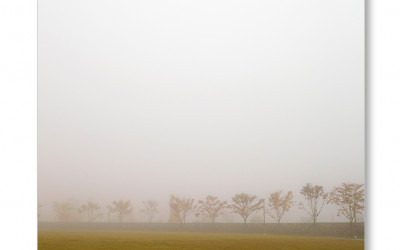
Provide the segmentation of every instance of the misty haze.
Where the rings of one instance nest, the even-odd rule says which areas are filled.
[[[361,185],[350,187],[363,193],[364,173],[364,1],[324,1],[318,0],[296,1],[158,1],[82,1],[40,0],[39,4],[38,49],[38,222],[64,221],[68,222],[153,223],[314,223],[309,211],[309,203],[303,189],[308,182],[311,189],[322,185],[318,206],[322,206],[316,222],[349,222],[349,218],[342,214],[337,217],[340,204],[337,189],[346,184]],[[235,211],[235,195],[255,196],[252,204],[256,206],[246,219]],[[282,191],[280,197],[288,196],[290,206],[278,221],[273,205],[273,194]],[[222,207],[214,219],[208,216],[204,207],[207,197]],[[359,207],[353,222],[363,222],[363,208]],[[92,218],[88,213],[90,205],[94,207]]]

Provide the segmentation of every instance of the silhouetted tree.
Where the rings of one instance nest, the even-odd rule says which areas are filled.
[[[353,234],[353,224],[355,224],[354,229],[354,235],[357,235],[356,227],[357,219],[357,214],[363,214],[364,207],[365,195],[364,184],[346,183],[342,183],[342,185],[338,187],[334,187],[334,189],[330,192],[329,197],[329,203],[332,203],[338,206],[338,211],[337,216],[343,215],[349,220],[351,230]]]
[[[132,207],[130,203],[130,201],[126,201],[121,200],[117,201],[113,201],[113,204],[112,211],[116,213],[119,221],[121,223],[126,216],[130,215],[132,211]]]
[[[176,196],[171,194],[169,203],[170,207],[170,214],[168,222],[171,223],[180,223],[182,222],[181,213],[181,200]]]
[[[285,196],[282,196],[282,191],[278,191],[280,192],[275,192],[270,195],[268,199],[268,205],[270,208],[270,215],[278,224],[280,223],[283,216],[294,204],[293,198],[293,194],[290,190]]]
[[[129,213],[130,217],[128,218],[130,218],[130,222],[133,222],[133,200],[130,204],[130,212]]]
[[[169,222],[176,222],[185,223],[188,215],[193,212],[197,209],[197,206],[193,204],[195,200],[190,198],[180,198],[174,195],[171,195],[170,200],[170,213]]]
[[[69,202],[60,203],[56,202],[54,202],[53,207],[54,213],[55,211],[56,216],[59,221],[66,221],[71,217],[73,208]]]
[[[158,205],[157,201],[152,200],[148,200],[143,202],[144,206],[144,209],[141,209],[140,212],[144,214],[146,217],[149,223],[151,223],[155,215],[155,214],[159,212],[158,209]]]
[[[306,211],[311,217],[313,221],[313,224],[315,224],[317,219],[323,208],[327,199],[328,195],[327,193],[324,193],[323,187],[318,185],[311,185],[311,183],[306,183],[303,187],[300,192],[304,197],[307,203],[306,207],[303,202],[299,202],[299,208]]]
[[[110,222],[110,220],[111,214],[115,212],[112,205],[108,205],[106,206],[107,210],[107,221]]]
[[[216,218],[222,214],[224,209],[227,208],[227,201],[222,201],[218,200],[218,197],[210,195],[209,194],[203,202],[203,200],[199,200],[198,202],[199,206],[199,212],[195,215],[200,215],[200,214],[205,216],[208,217],[211,223],[214,223]]]
[[[185,223],[186,221],[187,216],[191,213],[195,212],[196,208],[197,210],[197,205],[194,205],[195,200],[191,198],[182,198],[184,199],[180,199],[180,209],[181,213],[182,223]]]
[[[80,212],[78,213],[86,214],[88,223],[89,222],[93,222],[98,218],[102,217],[103,215],[104,214],[100,212],[100,206],[96,203],[90,202],[90,201],[85,204],[82,205],[78,211]]]
[[[247,224],[247,220],[250,215],[256,211],[262,209],[262,205],[263,201],[262,199],[258,200],[257,196],[244,193],[240,193],[242,194],[235,194],[232,198],[233,204],[229,205],[229,208],[231,208],[233,213],[235,213],[239,215],[243,218],[245,224]]]
[[[263,219],[263,233],[265,234],[266,218],[267,213],[266,204],[266,199],[261,199],[262,203],[262,207]]]

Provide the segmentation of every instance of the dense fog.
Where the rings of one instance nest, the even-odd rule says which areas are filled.
[[[85,221],[84,215],[78,213],[78,208],[88,201],[96,202],[106,214],[106,206],[117,200],[130,200],[134,212],[123,221],[146,221],[144,214],[139,212],[145,200],[156,200],[159,206],[153,222],[167,222],[170,215],[170,195],[203,201],[207,195],[214,195],[230,204],[234,195],[242,192],[266,198],[273,192],[283,190],[283,195],[292,190],[295,202],[305,202],[300,190],[307,183],[323,186],[326,193],[343,183],[364,184],[364,66],[363,1],[327,0],[294,1],[286,0],[248,1],[199,0],[141,1],[122,0],[114,1],[40,0],[39,4],[38,37],[38,183],[39,221],[56,221],[54,202],[69,202],[74,210],[70,219]],[[310,216],[296,204],[282,217],[282,222],[311,222]],[[348,221],[343,216],[337,217],[337,206],[329,203],[321,212],[318,221]],[[242,222],[241,217],[227,209],[225,213],[217,218],[216,222]],[[263,222],[263,217],[260,209],[251,215],[248,222]],[[186,222],[207,222],[206,218],[191,213]],[[108,221],[106,215],[95,221]],[[109,220],[118,221],[114,213]],[[267,222],[273,222],[272,218],[267,216]]]

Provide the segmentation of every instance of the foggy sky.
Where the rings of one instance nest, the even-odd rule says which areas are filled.
[[[364,183],[364,0],[272,0],[262,1],[208,0],[194,1],[180,0],[158,1],[40,0],[38,18],[38,199],[49,213],[46,218],[51,219],[51,205],[53,201],[73,201],[77,203],[92,200],[102,204],[119,199],[131,199],[139,210],[142,200],[153,199],[160,201],[161,218],[167,220],[169,194],[202,199],[209,193],[228,200],[234,193],[245,192],[264,197],[277,190],[294,191],[296,200],[302,200],[299,191],[306,182],[323,185],[327,191],[343,182]],[[283,221],[300,221],[308,216],[296,209]],[[336,210],[332,207],[323,212],[320,219],[329,221]]]

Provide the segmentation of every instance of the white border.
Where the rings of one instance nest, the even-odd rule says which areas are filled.
[[[367,129],[368,133],[367,142],[367,228],[366,241],[367,249],[399,249],[399,238],[398,227],[400,220],[399,212],[400,204],[399,186],[400,182],[400,95],[400,62],[400,34],[399,30],[400,20],[400,1],[392,0],[377,1],[367,1],[367,66],[366,70],[367,76]]]
[[[1,249],[37,249],[36,200],[36,158],[36,114],[36,90],[36,60],[37,8],[36,1],[28,0],[0,0],[0,170],[1,244]],[[392,0],[378,1],[366,1],[367,13],[367,102],[367,222],[366,249],[395,249],[398,245],[398,227],[400,220],[398,213],[400,205],[399,185],[400,167],[400,63],[400,35],[399,31],[400,19],[400,1]]]
[[[36,203],[37,191],[37,139],[36,135],[37,119],[37,87],[36,83],[37,75],[37,56],[36,52],[37,36],[37,6],[36,1],[28,0],[0,0],[0,170],[0,219],[1,230],[0,235],[0,249],[36,249],[37,245],[37,208]]]

